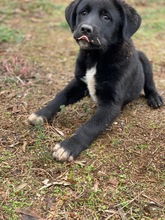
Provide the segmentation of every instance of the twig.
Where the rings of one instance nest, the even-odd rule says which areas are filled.
[[[22,79],[18,76],[16,77],[19,82],[24,86],[25,84]]]
[[[148,195],[142,194],[143,197],[148,199],[149,200],[154,202],[158,207],[163,208],[163,205],[159,203],[150,197],[146,196]]]
[[[125,212],[124,212],[122,207],[118,209],[118,212],[122,220],[127,220]]]
[[[46,188],[49,188],[50,186],[57,185],[69,186],[72,184],[70,182],[62,181],[60,182],[56,182],[48,183],[39,189],[40,190],[42,190]]]
[[[65,136],[63,132],[56,128],[54,128],[55,130],[60,136],[65,137]]]
[[[52,179],[54,178],[45,170],[41,168],[32,168],[32,170],[39,171],[43,172],[47,175]]]
[[[109,213],[111,214],[104,220],[108,220],[111,219],[114,215],[118,214],[118,212],[113,210],[107,210],[104,212]]]
[[[141,194],[145,191],[141,191],[138,195],[128,202],[128,204],[126,201],[126,205],[123,206],[119,209],[123,209],[129,205],[133,202],[141,195],[143,195]],[[122,206],[120,205],[122,204],[118,204],[118,205],[115,206],[117,207]]]
[[[74,163],[79,165],[83,167],[85,166],[86,161],[75,161]]]

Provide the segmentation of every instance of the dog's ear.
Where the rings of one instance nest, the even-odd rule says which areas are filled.
[[[69,25],[72,32],[74,31],[74,28],[76,24],[76,10],[78,5],[80,1],[81,0],[76,0],[72,2],[67,6],[67,7],[65,11],[65,16],[66,20]]]
[[[140,26],[141,22],[141,18],[139,14],[138,14],[136,10],[126,3],[124,1],[120,0],[119,2],[120,4],[122,17],[123,23],[122,35],[124,39],[128,39],[129,38],[137,31]]]

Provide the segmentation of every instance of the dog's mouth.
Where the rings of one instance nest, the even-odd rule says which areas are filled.
[[[99,39],[98,38],[94,39],[90,39],[88,36],[84,35],[81,36],[77,38],[75,38],[80,47],[80,48],[85,49],[99,49],[101,47],[101,43]]]
[[[82,36],[76,39],[78,41],[85,41],[89,43],[91,42],[87,36],[85,35]]]

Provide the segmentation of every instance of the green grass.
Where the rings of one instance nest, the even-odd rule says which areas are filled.
[[[164,0],[146,0],[150,3],[155,3],[155,2],[159,4],[160,3],[164,3]]]
[[[164,35],[165,31],[165,24],[164,19],[165,11],[165,7],[162,6],[160,9],[160,7],[156,7],[156,9],[155,6],[152,8],[146,7],[140,14],[142,18],[142,23],[140,28],[136,34],[135,33],[135,38],[145,38],[151,39],[155,37],[156,37],[161,34]]]
[[[11,16],[13,15],[15,10],[20,7],[20,2],[19,2],[15,0],[11,1],[9,5],[9,2],[6,0],[2,0],[0,3],[0,14],[2,14],[10,17]]]
[[[15,43],[14,42],[18,43],[22,41],[23,39],[23,35],[21,33],[14,29],[8,27],[4,25],[0,25],[0,42],[11,42]]]
[[[8,1],[4,0],[2,0],[1,5],[0,13],[2,14],[9,15],[7,16],[13,15],[18,8],[23,8],[23,14],[25,14],[37,12],[42,11],[48,14],[58,13],[64,12],[66,6],[62,4],[57,4],[52,0],[47,1],[43,0],[26,1],[22,3],[20,2],[22,1],[13,0],[9,5]],[[21,13],[21,12],[22,11],[18,12]]]
[[[37,12],[42,11],[50,15],[55,14],[57,15],[58,14],[64,13],[65,7],[64,5],[54,3],[54,2],[42,0],[37,0],[35,1],[31,1],[27,2],[26,6],[25,4],[25,8],[27,11],[27,13],[33,13]]]

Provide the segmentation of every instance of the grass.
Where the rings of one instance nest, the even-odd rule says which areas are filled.
[[[64,5],[60,4],[56,4],[52,1],[46,2],[43,0],[37,0],[33,2],[27,2],[26,7],[25,5],[26,10],[30,13],[34,13],[38,11],[39,12],[41,11],[46,13],[49,14],[59,14],[64,13],[65,7]]]
[[[17,12],[18,9],[23,10],[25,16],[26,15],[29,13],[42,12],[43,12],[47,14],[61,13],[61,12],[63,13],[65,9],[65,5],[61,4],[58,4],[53,1],[54,0],[48,0],[50,1],[46,2],[43,0],[28,1],[22,4],[20,1],[14,0],[9,4],[8,5],[8,1],[4,1],[4,0],[1,2],[1,6],[2,6],[0,10],[1,13],[9,16],[14,14],[15,13],[21,13],[21,11]]]
[[[144,35],[142,36],[149,39],[157,36],[163,34],[165,30],[165,28],[163,20],[163,15],[165,12],[164,6],[158,10],[152,9],[145,9],[147,10],[143,11],[142,16],[143,19],[142,26],[138,32],[138,36],[140,34]],[[148,21],[149,19],[150,23]],[[145,22],[146,21],[148,22]]]
[[[8,42],[17,43],[21,42],[23,39],[24,38],[22,34],[16,30],[8,27],[4,25],[0,25],[0,43],[4,42]]]
[[[126,106],[120,117],[97,140],[72,163],[58,163],[53,160],[51,153],[55,144],[73,134],[80,125],[90,118],[95,111],[96,107],[90,99],[86,98],[76,105],[67,107],[62,106],[61,111],[49,125],[32,127],[27,124],[28,115],[50,100],[73,77],[74,65],[77,52],[77,45],[73,40],[64,18],[64,9],[69,1],[56,1],[50,0],[46,2],[42,0],[31,1],[10,1],[2,0],[0,4],[1,8],[0,20],[2,20],[1,26],[4,30],[0,32],[0,40],[2,47],[2,55],[0,59],[0,96],[1,100],[0,115],[1,124],[0,129],[0,210],[2,219],[17,220],[24,217],[22,213],[27,213],[36,219],[77,219],[81,220],[124,219],[163,220],[165,216],[164,208],[165,202],[164,190],[165,182],[164,155],[164,135],[165,131],[164,116],[164,108],[157,110],[153,110],[148,107],[143,97]],[[164,7],[164,1],[153,1],[138,1],[129,1],[136,6],[143,18],[143,23],[141,28],[134,37],[137,47],[145,51],[155,66],[155,77],[158,89],[164,95],[164,86],[163,77],[164,59],[163,55],[164,51],[164,29],[163,22],[165,18]],[[24,33],[23,41],[17,39]],[[5,40],[1,37],[3,33]]]

